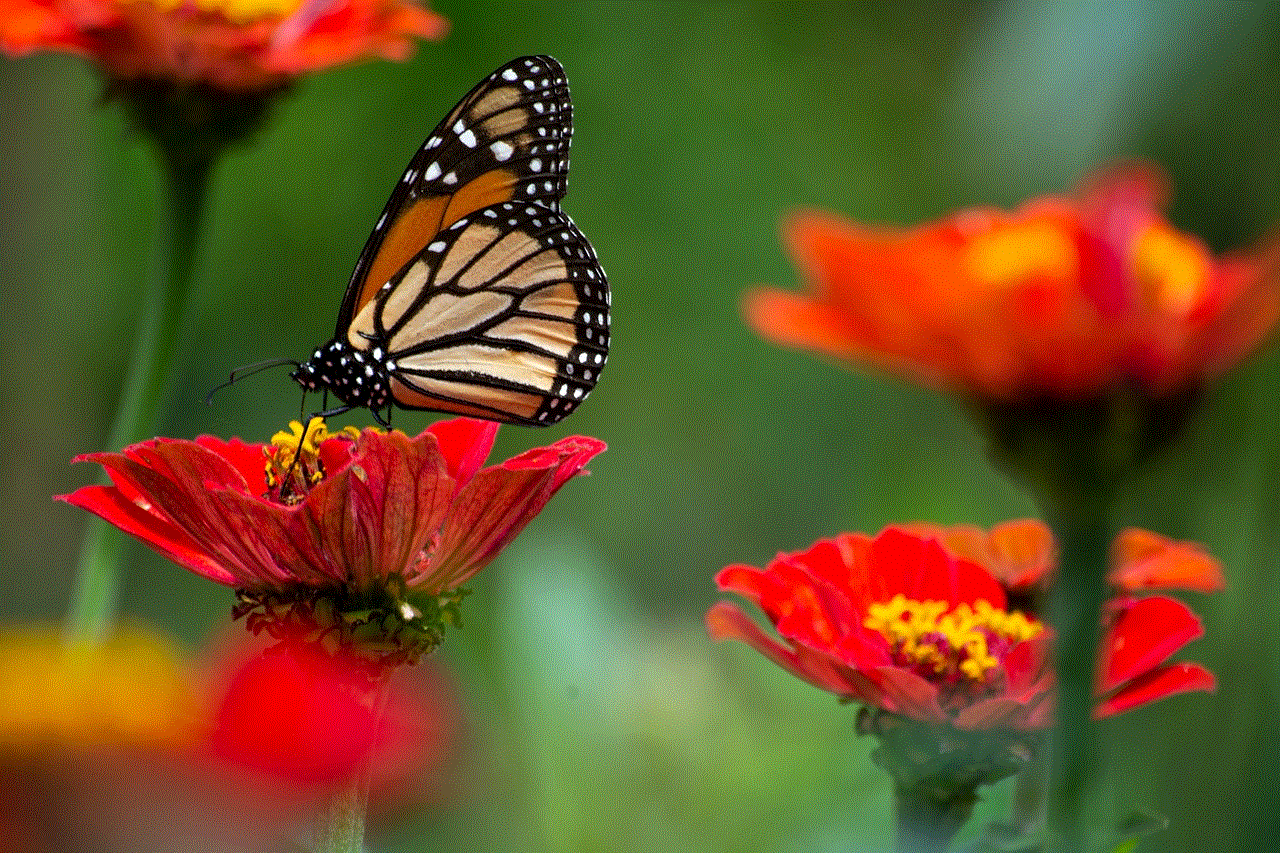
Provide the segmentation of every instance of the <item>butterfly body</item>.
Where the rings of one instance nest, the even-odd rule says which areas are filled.
[[[549,56],[514,59],[488,76],[455,106],[419,149],[393,193],[358,260],[340,310],[335,335],[291,374],[305,390],[332,392],[344,405],[325,414],[365,406],[384,424],[391,406],[442,411],[525,425],[550,425],[574,410],[594,386],[608,356],[610,295],[607,280],[592,246],[559,205],[566,190],[573,112],[562,67]]]

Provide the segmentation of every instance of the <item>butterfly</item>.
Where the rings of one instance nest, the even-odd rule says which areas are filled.
[[[443,119],[418,150],[391,195],[357,261],[340,308],[334,338],[297,366],[290,375],[306,391],[333,393],[343,405],[318,413],[325,417],[364,407],[387,427],[392,407],[433,410],[529,426],[551,425],[572,412],[591,392],[607,359],[610,333],[610,290],[594,248],[559,205],[566,192],[573,108],[563,67],[548,55],[513,59],[480,81]]]

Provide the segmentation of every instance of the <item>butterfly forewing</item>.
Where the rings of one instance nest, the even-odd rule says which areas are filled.
[[[577,407],[593,387],[607,357],[609,328],[607,280],[591,245],[565,213],[535,204],[507,202],[487,207],[454,222],[406,264],[354,317],[346,336],[353,348],[378,340],[394,358],[386,364],[392,398],[402,407],[431,409],[531,425],[553,424]]]
[[[420,147],[397,185],[357,261],[337,321],[337,336],[341,336],[354,316],[423,247],[423,235],[432,235],[486,206],[511,201],[529,202],[556,210],[566,191],[572,126],[572,108],[563,67],[550,56],[530,56],[511,61],[488,76],[457,104]]]

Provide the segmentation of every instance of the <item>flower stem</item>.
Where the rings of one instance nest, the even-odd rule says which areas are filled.
[[[366,814],[373,767],[371,758],[345,788],[336,792],[330,799],[327,806],[317,817],[313,842],[314,853],[362,853]],[[391,671],[384,671],[374,684],[367,699],[372,703],[377,720],[383,721],[390,692]]]
[[[967,821],[977,800],[972,788],[941,795],[929,786],[895,783],[894,796],[894,811],[896,834],[896,848],[899,853],[941,853],[950,849],[951,841]]]
[[[196,247],[210,175],[217,154],[208,149],[161,143],[160,150],[163,169],[161,192],[164,204],[157,218],[157,240],[154,260],[134,348],[107,446],[113,450],[138,441],[153,433],[161,410],[161,404],[171,380],[177,336],[189,294]],[[68,633],[78,637],[99,638],[106,632],[115,611],[119,582],[122,541],[119,532],[95,517],[88,524],[67,620]]]
[[[346,788],[335,793],[317,819],[314,840],[314,853],[362,853],[369,787],[369,771],[365,771],[351,781]]]
[[[1058,685],[1057,722],[1050,753],[1050,792],[1048,826],[1061,851],[1076,853],[1085,849],[1090,819],[1088,808],[1097,767],[1100,763],[1100,747],[1092,714],[1101,625],[1101,613],[1106,593],[1106,580],[1110,534],[1110,500],[1100,493],[1075,505],[1084,511],[1073,513],[1054,526],[1060,549],[1059,574],[1050,596],[1050,616],[1056,632],[1054,651]]]

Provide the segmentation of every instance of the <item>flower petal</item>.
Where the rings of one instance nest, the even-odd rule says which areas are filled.
[[[383,582],[390,574],[406,574],[442,523],[456,486],[446,473],[446,464],[433,435],[427,432],[412,440],[400,432],[363,431],[349,465],[314,488],[287,522],[283,534],[297,550],[300,561],[318,573],[316,580],[351,584],[360,589]]]
[[[1182,602],[1162,595],[1121,602],[1105,641],[1100,692],[1108,693],[1123,683],[1148,673],[1190,641],[1202,635],[1203,627],[1196,615]]]
[[[1135,679],[1099,705],[1095,715],[1102,717],[1112,716],[1153,701],[1175,694],[1195,691],[1212,692],[1216,689],[1217,682],[1213,674],[1200,665],[1192,663],[1177,663],[1150,671]]]
[[[1112,555],[1113,568],[1109,576],[1111,584],[1128,593],[1146,589],[1186,589],[1203,592],[1215,592],[1224,588],[1225,582],[1220,563],[1201,548],[1197,543],[1175,541],[1155,533],[1135,528],[1130,528],[1121,532],[1114,543]]]
[[[569,436],[548,447],[531,450],[501,464],[481,470],[456,495],[441,528],[439,541],[432,550],[429,562],[410,582],[411,587],[426,590],[447,590],[461,585],[490,562],[539,512],[569,478],[584,472],[585,465],[607,447],[602,441],[583,436]]]
[[[168,559],[207,579],[228,586],[236,586],[236,576],[224,569],[180,529],[156,513],[150,512],[125,497],[121,489],[111,486],[87,486],[67,495],[62,495],[55,498],[93,513]]]
[[[736,606],[728,602],[718,602],[709,609],[705,617],[705,623],[710,637],[716,641],[734,639],[746,643],[786,670],[820,688],[841,695],[846,695],[850,692],[846,681],[837,675],[831,664],[820,656],[798,654],[795,648],[786,646],[767,634]]]
[[[448,473],[460,488],[464,487],[484,465],[497,435],[499,426],[496,422],[467,418],[457,418],[434,423],[427,431],[435,436],[447,465]]]

